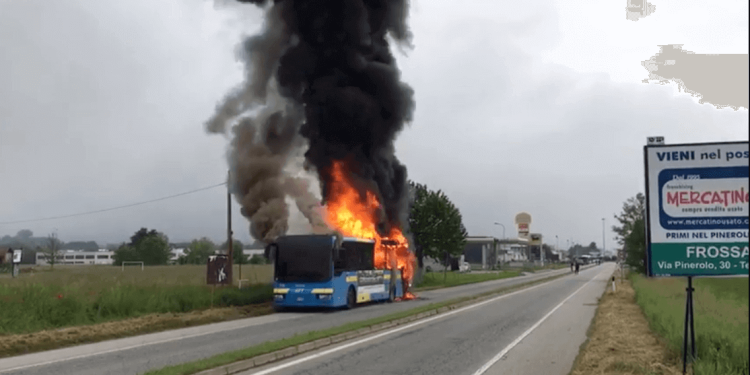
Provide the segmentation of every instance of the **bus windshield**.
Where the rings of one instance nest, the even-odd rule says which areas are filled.
[[[280,237],[276,243],[275,280],[281,282],[319,282],[331,280],[332,275],[332,262],[333,240],[332,236],[311,236],[288,236]]]

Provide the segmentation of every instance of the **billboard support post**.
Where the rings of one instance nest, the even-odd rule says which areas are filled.
[[[691,351],[690,361],[694,360],[696,356],[695,349],[695,339],[693,311],[693,300],[692,298],[694,289],[692,286],[692,276],[688,276],[688,286],[686,289],[686,307],[684,327],[683,346],[683,375],[687,375],[688,353],[688,334],[690,337],[690,353]]]

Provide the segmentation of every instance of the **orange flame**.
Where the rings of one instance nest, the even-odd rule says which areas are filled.
[[[412,280],[416,259],[413,253],[409,251],[407,240],[399,228],[392,227],[388,236],[381,236],[376,229],[377,225],[376,216],[381,205],[376,196],[370,191],[366,191],[366,200],[362,200],[358,191],[352,184],[345,172],[343,162],[335,160],[331,173],[332,181],[329,181],[329,197],[326,208],[326,220],[329,226],[339,231],[341,235],[375,240],[374,263],[375,268],[382,269],[402,269],[402,275],[405,286]],[[415,298],[412,294],[406,291],[405,299]]]

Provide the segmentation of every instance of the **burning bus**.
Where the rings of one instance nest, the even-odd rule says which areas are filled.
[[[383,301],[392,302],[408,295],[408,281],[403,278],[403,270],[377,267],[375,261],[376,248],[377,244],[376,240],[321,234],[319,235],[296,235],[282,236],[268,246],[269,255],[274,259],[274,309],[279,310],[302,307],[347,308],[354,308],[357,304],[375,301]],[[394,246],[387,239],[380,246]]]

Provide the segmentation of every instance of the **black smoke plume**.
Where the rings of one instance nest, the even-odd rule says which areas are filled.
[[[347,172],[362,193],[369,190],[376,194],[383,206],[385,219],[380,228],[386,233],[391,225],[404,229],[408,213],[406,169],[395,156],[394,139],[412,117],[414,107],[413,90],[400,80],[400,74],[389,46],[389,39],[402,46],[411,47],[411,34],[407,26],[408,4],[407,0],[237,0],[255,4],[267,10],[263,33],[245,39],[240,56],[246,67],[246,81],[222,101],[207,125],[209,131],[224,132],[229,122],[242,118],[236,126],[230,162],[241,177],[234,183],[236,196],[243,206],[243,214],[252,221],[251,232],[256,239],[265,240],[285,232],[288,208],[284,202],[284,195],[295,196],[298,207],[310,207],[310,193],[300,194],[300,189],[289,188],[288,176],[284,176],[283,168],[291,152],[301,145],[296,135],[301,135],[308,142],[305,157],[308,168],[318,173],[324,202],[329,196],[333,161],[344,161]],[[246,114],[264,105],[259,114],[251,116]],[[269,106],[268,98],[274,96],[276,104]]]

